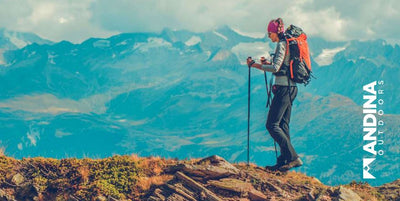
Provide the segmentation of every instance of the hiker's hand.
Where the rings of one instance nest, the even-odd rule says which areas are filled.
[[[251,67],[252,63],[253,65],[254,63],[253,59],[249,57],[248,59],[247,57],[247,63],[248,67]]]
[[[273,64],[269,61],[265,61],[261,63],[264,65],[269,65]]]
[[[260,60],[262,64],[267,65],[271,65],[271,62],[268,61],[264,58],[266,57],[261,57]]]

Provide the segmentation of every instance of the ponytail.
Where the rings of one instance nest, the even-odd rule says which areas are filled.
[[[275,21],[278,25],[278,33],[283,33],[284,31],[284,24],[282,19],[281,18],[277,18]]]
[[[277,33],[280,40],[283,40],[285,38],[284,33],[285,28],[284,30],[284,24],[282,19],[281,18],[277,18],[275,21],[278,25],[278,33]]]

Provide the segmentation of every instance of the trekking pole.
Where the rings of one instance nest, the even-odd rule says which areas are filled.
[[[276,157],[278,163],[278,158],[276,145],[276,141],[274,139],[274,145],[276,156]]]
[[[250,146],[249,148],[250,134],[250,98],[251,78],[251,66],[255,63],[253,59],[248,65],[248,119],[247,140],[247,165],[249,165],[249,152]],[[248,59],[251,59],[251,57],[248,57]]]
[[[264,75],[266,87],[268,97],[267,98],[267,103],[266,107],[268,108],[270,105],[270,95],[272,94],[270,94],[272,89],[271,82],[272,82],[272,78],[271,77],[270,84],[270,88],[268,88],[268,84],[266,72],[264,70]],[[277,150],[276,146],[276,142],[274,139],[274,145],[276,156],[277,161],[278,159]]]

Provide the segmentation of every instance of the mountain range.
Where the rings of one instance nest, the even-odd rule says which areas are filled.
[[[246,161],[247,131],[247,67],[244,63],[247,56],[261,57],[273,52],[275,45],[265,38],[253,38],[228,27],[224,26],[204,33],[165,29],[159,33],[125,33],[106,38],[91,38],[77,45],[67,41],[51,42],[31,34],[2,30],[0,47],[3,51],[0,69],[0,146],[4,147],[6,154],[17,158],[38,156],[59,158],[72,157],[104,158],[116,154],[136,153],[142,156],[154,155],[170,158],[193,158],[217,154],[233,162]],[[400,54],[400,46],[388,44],[383,40],[367,41],[332,42],[310,37],[309,41],[315,78],[307,87],[299,86],[299,93],[294,104],[291,126],[292,142],[306,164],[299,170],[330,185],[362,180],[363,135],[362,128],[363,85],[375,80],[384,80],[384,95],[380,96],[385,102],[383,106],[385,124],[381,129],[385,131],[384,156],[378,156],[373,172],[378,179],[367,181],[374,185],[379,185],[399,178],[399,144],[395,136],[400,124],[399,105],[399,64],[396,60]],[[262,72],[252,69],[251,138],[250,160],[259,165],[276,163],[273,142],[265,129],[266,109],[266,91]]]

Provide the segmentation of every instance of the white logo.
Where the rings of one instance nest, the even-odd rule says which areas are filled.
[[[375,177],[371,174],[369,172],[370,169],[369,164],[373,162],[376,159],[374,158],[364,158],[363,161],[363,179],[375,179]]]

